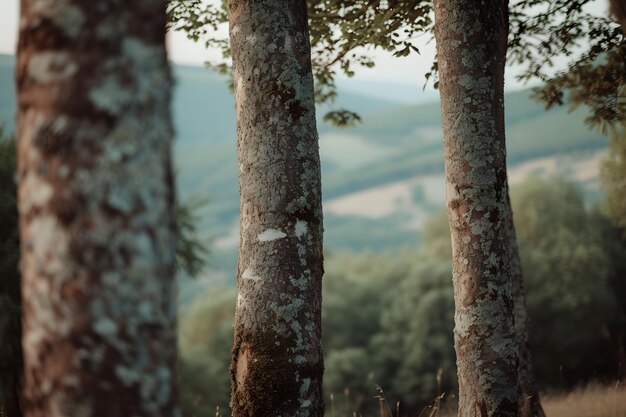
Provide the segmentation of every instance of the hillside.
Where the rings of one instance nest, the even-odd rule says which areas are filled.
[[[227,77],[207,69],[193,66],[173,65],[175,84],[173,103],[174,122],[177,135],[176,147],[184,148],[204,144],[224,143],[233,141],[235,137],[234,97],[229,90]],[[14,76],[15,56],[0,54],[0,125],[4,125],[8,131],[14,131],[15,99]],[[373,85],[365,89],[366,95],[349,92],[343,93],[334,106],[340,108],[349,108],[362,114],[389,110],[398,106],[400,102],[382,99],[371,99],[370,95],[376,94],[377,85]]]
[[[443,200],[443,155],[441,141],[441,118],[438,102],[407,106],[408,95],[398,86],[356,82],[349,84],[349,92],[341,91],[336,107],[348,108],[361,114],[365,121],[354,129],[336,129],[320,123],[320,142],[325,208],[326,250],[379,250],[419,244],[419,231],[425,220],[441,207]],[[173,106],[176,130],[175,155],[179,192],[183,198],[193,195],[210,198],[210,203],[202,216],[201,232],[213,241],[213,267],[232,272],[235,260],[238,235],[238,196],[234,104],[226,78],[203,68],[174,65],[176,84]],[[505,98],[508,145],[508,160],[512,179],[520,180],[536,172],[567,176],[587,184],[589,192],[598,194],[595,178],[597,162],[607,143],[583,124],[584,109],[571,113],[562,108],[547,112],[529,98],[529,91],[508,93]],[[12,131],[15,102],[13,82],[14,58],[0,54],[0,123]],[[584,178],[575,177],[574,166],[592,173]],[[321,117],[326,108],[317,110]]]

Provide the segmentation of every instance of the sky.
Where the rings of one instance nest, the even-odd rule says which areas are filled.
[[[435,53],[435,43],[426,36],[422,36],[419,40],[420,55],[415,54],[402,58],[393,57],[388,52],[376,50],[369,52],[376,63],[375,67],[371,69],[364,68],[356,71],[355,80],[362,81],[402,84],[421,89],[425,82],[424,74],[430,69]],[[205,50],[203,44],[187,39],[183,32],[168,33],[167,45],[169,57],[174,63],[201,66],[205,61],[219,59],[219,52]],[[2,12],[0,16],[0,53],[14,54],[17,36],[19,9],[19,0],[2,0]],[[518,90],[525,87],[516,80],[515,75],[520,71],[514,67],[508,67],[505,79],[506,91]],[[589,8],[597,13],[606,13],[606,0],[594,0]]]
[[[418,84],[423,85],[424,80],[423,76],[419,79],[418,75],[424,74],[430,67],[435,51],[435,46],[433,42],[423,47],[423,56],[415,55],[401,59],[393,58],[390,54],[376,51],[372,54],[375,58],[377,66],[373,69],[360,71],[356,74],[359,79],[385,82],[386,81],[399,83]],[[219,54],[215,51],[206,51],[202,43],[197,43],[187,39],[183,32],[175,32],[168,35],[168,54],[173,62],[180,64],[195,65],[201,66],[204,62],[218,58]],[[0,14],[0,53],[14,54],[17,36],[19,9],[19,0],[2,0],[2,10]]]

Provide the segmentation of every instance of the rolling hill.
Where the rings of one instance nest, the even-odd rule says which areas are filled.
[[[443,154],[441,140],[441,119],[438,102],[407,105],[407,93],[400,94],[401,86],[360,83],[351,83],[349,91],[341,91],[336,106],[359,112],[365,121],[353,129],[336,129],[319,123],[325,209],[325,245],[328,250],[376,250],[418,244],[421,225],[443,202]],[[174,65],[176,84],[173,106],[176,130],[175,155],[179,192],[185,198],[193,194],[210,198],[210,203],[202,215],[201,231],[213,240],[214,268],[232,272],[236,256],[238,209],[238,196],[234,102],[225,77],[202,68]],[[584,108],[569,114],[563,107],[548,112],[529,98],[528,90],[506,94],[505,98],[509,165],[512,173],[521,178],[535,172],[547,171],[549,165],[552,174],[572,175],[572,167],[594,158],[607,146],[606,141],[584,125]],[[10,132],[14,127],[15,98],[13,83],[14,57],[0,54],[0,121]],[[320,108],[318,114],[323,114],[327,108]]]

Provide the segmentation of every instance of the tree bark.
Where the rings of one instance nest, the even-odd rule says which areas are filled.
[[[610,13],[620,25],[624,33],[626,33],[626,2],[623,0],[609,0]]]
[[[435,30],[438,52],[447,190],[447,206],[453,246],[453,276],[455,299],[455,342],[459,381],[459,415],[464,417],[475,416],[518,416],[517,368],[518,358],[513,315],[513,305],[507,224],[507,193],[503,96],[504,68],[508,27],[507,2],[490,2],[470,0],[437,0],[435,4]]]
[[[509,241],[510,260],[512,291],[514,303],[514,318],[519,360],[518,365],[518,376],[520,417],[546,417],[541,404],[534,376],[529,340],[529,327],[522,267],[517,240],[510,200],[507,193],[507,204],[508,208],[507,219],[507,225]]]
[[[239,257],[237,271],[238,300],[231,368],[232,395],[231,404],[234,417],[269,417],[284,416],[321,417],[323,413],[322,381],[323,365],[321,347],[321,283],[323,272],[321,187],[318,137],[315,118],[314,95],[306,5],[304,0],[287,2],[275,0],[231,0],[228,4],[237,117],[241,223]]]
[[[134,416],[180,416],[177,405],[175,317],[173,187],[170,151],[172,132],[170,109],[171,75],[165,52],[165,0],[145,0],[141,2],[72,0],[22,1],[16,75],[18,90],[18,167],[22,286],[24,323],[23,346],[25,366],[25,415],[29,417],[77,416],[105,417]]]

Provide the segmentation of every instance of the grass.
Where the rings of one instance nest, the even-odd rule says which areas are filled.
[[[549,394],[545,394],[542,398],[542,404],[547,417],[626,417],[626,386],[618,384],[613,386],[609,386],[596,384],[592,384],[585,387],[579,388],[567,393]],[[441,410],[440,417],[456,417],[456,410]]]
[[[541,401],[547,417],[626,417],[626,386],[618,382],[616,385],[610,386],[593,384],[565,393],[544,394]],[[454,401],[445,401],[443,393],[420,412],[418,417],[458,417]],[[381,408],[379,417],[397,417],[401,413],[392,411],[381,388],[377,386],[378,394],[375,398],[380,400]],[[336,417],[331,413],[330,417]]]
[[[547,417],[626,417],[626,386],[621,385],[609,386],[595,385],[595,384],[564,394],[545,395],[542,402]]]

